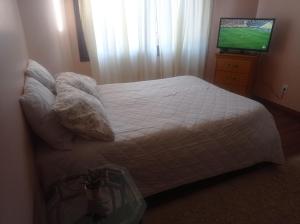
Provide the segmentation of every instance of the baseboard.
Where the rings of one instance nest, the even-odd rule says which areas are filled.
[[[257,101],[258,101],[267,106],[271,106],[275,108],[285,112],[291,115],[300,119],[300,112],[284,106],[271,101],[260,97],[255,96],[255,97],[252,98]]]

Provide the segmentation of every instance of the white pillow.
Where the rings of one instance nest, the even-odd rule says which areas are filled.
[[[54,105],[54,109],[60,118],[61,124],[78,135],[86,139],[93,140],[114,141],[114,135],[111,128],[103,107],[99,100],[93,96],[87,93],[65,83],[57,82],[57,94],[56,101]]]
[[[85,75],[83,75],[71,72],[65,72],[59,74],[56,79],[56,83],[64,83],[83,91],[95,97],[100,100],[99,94],[96,87],[97,87],[97,85],[96,80],[93,79]]]
[[[32,78],[28,77],[25,79],[24,94],[20,99],[21,104],[26,117],[30,125],[34,132],[50,145],[57,149],[70,149],[70,144],[72,143],[73,135],[59,123],[59,120],[56,114],[53,110],[53,105],[55,101],[55,96],[46,87],[36,80]]]
[[[48,70],[34,60],[29,60],[29,62],[27,68],[25,72],[27,76],[35,79],[45,86],[54,94],[56,94],[55,81],[54,77],[50,74]]]

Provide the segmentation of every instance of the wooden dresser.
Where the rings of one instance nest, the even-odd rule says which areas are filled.
[[[216,56],[216,65],[214,83],[222,88],[230,91],[247,97],[251,96],[252,89],[255,76],[258,59],[258,55],[231,54],[230,54],[218,53]]]

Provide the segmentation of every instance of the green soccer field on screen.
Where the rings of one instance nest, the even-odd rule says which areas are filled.
[[[221,23],[219,38],[218,46],[221,48],[225,48],[248,49],[255,49],[265,51],[268,47],[273,25],[273,21],[267,20],[230,20],[224,19]]]

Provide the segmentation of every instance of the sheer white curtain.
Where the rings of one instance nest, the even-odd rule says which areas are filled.
[[[179,75],[193,75],[202,76],[204,68],[208,42],[211,8],[211,0],[96,0],[80,0],[80,10],[84,32],[94,75],[100,83],[126,82],[131,81],[154,79]]]

